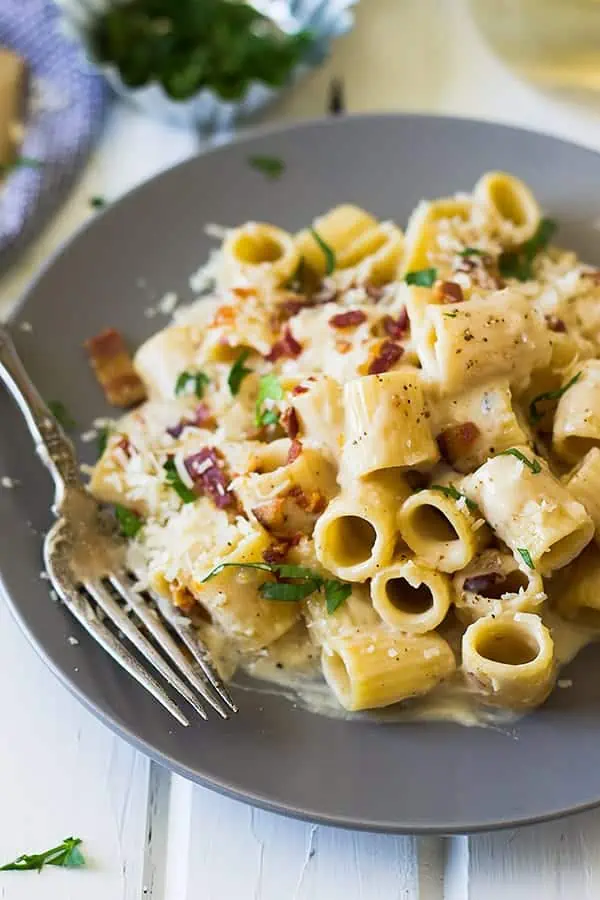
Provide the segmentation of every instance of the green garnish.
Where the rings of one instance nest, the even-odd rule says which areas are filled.
[[[538,460],[534,456],[533,460],[529,460],[525,455],[515,448],[510,448],[496,454],[497,456],[502,455],[512,455],[518,459],[531,470],[533,474],[539,474],[542,470],[541,466]]]
[[[536,396],[531,402],[529,406],[530,421],[534,424],[538,423],[543,417],[544,413],[537,410],[537,404],[544,401],[548,401],[559,400],[567,390],[577,382],[581,376],[582,372],[578,372],[566,385],[559,389],[542,393]]]
[[[458,314],[457,311],[452,311],[454,312],[449,312],[443,313],[444,317],[452,318],[452,319],[456,318],[457,314]]]
[[[177,378],[175,386],[175,395],[178,396],[182,394],[189,394],[193,393],[200,400],[203,396],[205,387],[210,383],[210,379],[204,372],[200,371],[193,373],[184,370]]]
[[[59,845],[44,852],[36,854],[23,854],[11,862],[0,867],[0,871],[19,871],[34,870],[40,872],[44,866],[48,865],[72,868],[85,866],[85,859],[79,848],[82,842],[81,838],[68,837]]]
[[[352,588],[350,584],[334,580],[327,580],[310,568],[286,564],[248,563],[220,563],[201,580],[203,584],[228,567],[249,568],[270,573],[275,577],[276,581],[266,581],[259,585],[259,593],[262,598],[268,600],[287,602],[296,602],[304,599],[316,591],[324,589],[327,611],[330,615],[339,608],[351,593]],[[292,583],[281,579],[295,579]]]
[[[276,180],[280,178],[285,169],[285,164],[283,160],[277,157],[262,155],[248,156],[248,164],[253,168],[262,173],[268,180]]]
[[[547,247],[557,228],[557,224],[553,220],[542,217],[533,236],[517,249],[503,252],[498,259],[499,272],[504,277],[512,277],[522,281],[530,280],[533,276],[532,264],[536,255]]]
[[[535,567],[530,553],[527,548],[517,548],[518,553],[520,554],[522,558],[525,563],[530,569],[535,570]]]
[[[305,286],[307,269],[304,257],[301,256],[294,272],[285,285],[286,288],[297,293],[302,292]]]
[[[31,157],[23,156],[19,156],[11,162],[0,165],[0,175],[5,175],[19,168],[29,168],[38,169],[42,167],[43,163],[42,161]]]
[[[101,195],[95,195],[91,197],[89,201],[90,205],[93,209],[102,209],[107,205],[107,201]]]
[[[166,480],[169,485],[173,488],[184,503],[189,503],[193,502],[197,499],[197,495],[189,488],[185,485],[177,471],[173,457],[169,457],[164,464],[163,468],[167,475]]]
[[[239,392],[242,383],[246,376],[250,374],[253,370],[249,368],[245,367],[244,363],[249,356],[251,351],[246,349],[241,351],[230,371],[228,378],[228,385],[232,396],[236,396]]]
[[[92,50],[97,62],[116,65],[125,84],[133,89],[156,81],[171,99],[178,101],[186,100],[206,89],[214,91],[223,101],[235,101],[244,97],[254,80],[272,87],[279,87],[285,84],[296,65],[302,60],[313,43],[313,36],[307,30],[284,34],[271,19],[241,0],[130,0],[129,2],[112,4],[95,18],[90,35]]]
[[[332,274],[336,266],[336,258],[333,250],[323,239],[315,229],[311,227],[309,230],[325,256],[325,274],[328,275]]]
[[[115,505],[115,514],[121,535],[127,538],[134,538],[143,526],[143,519],[136,513],[120,505]]]
[[[475,256],[481,256],[485,255],[485,252],[477,248],[471,247],[467,247],[462,250],[457,254],[462,257]]]
[[[49,401],[47,404],[49,410],[65,431],[72,431],[76,426],[76,422],[68,410],[65,404],[61,401]]]
[[[284,392],[278,379],[273,373],[261,376],[256,403],[256,422],[258,426],[274,425],[278,423],[280,414],[276,409],[270,408],[264,409],[264,405],[266,400],[277,403],[284,399]]]
[[[479,508],[475,502],[471,500],[463,493],[459,491],[451,484],[446,486],[437,484],[432,484],[429,489],[442,492],[446,496],[456,501],[462,500],[463,498],[468,509],[472,512],[478,512]]]
[[[413,285],[423,287],[432,287],[437,278],[437,268],[425,268],[427,269],[418,270],[406,273],[403,280],[409,285]]]
[[[110,429],[107,427],[103,427],[98,429],[97,438],[97,450],[99,459],[103,455],[106,449],[110,435]]]

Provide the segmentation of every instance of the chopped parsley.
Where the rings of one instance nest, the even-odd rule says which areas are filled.
[[[517,249],[503,252],[500,256],[498,262],[500,274],[504,277],[511,277],[521,281],[530,280],[533,276],[533,269],[532,265],[536,255],[547,247],[557,228],[557,224],[553,220],[542,217],[533,236]]]
[[[427,268],[425,269],[408,272],[404,277],[404,280],[407,284],[422,287],[432,287],[437,278],[437,268]]]
[[[110,429],[107,427],[103,427],[98,429],[97,438],[97,447],[98,457],[101,457],[104,453],[106,449],[110,435]]]
[[[301,293],[305,286],[307,278],[307,268],[305,260],[303,256],[301,256],[294,272],[285,285],[286,288],[297,293]]]
[[[532,400],[529,406],[529,413],[530,419],[533,424],[537,424],[543,417],[544,413],[539,411],[537,407],[540,402],[559,400],[567,390],[577,382],[581,376],[581,372],[579,372],[566,384],[562,388],[552,391],[545,392],[538,395]]]
[[[270,373],[261,377],[256,402],[256,425],[261,426],[274,425],[279,422],[280,412],[272,406],[282,401],[284,397],[284,392],[278,379],[275,375]],[[267,400],[270,405],[264,407]]]
[[[10,863],[0,866],[0,871],[20,871],[33,870],[39,872],[48,865],[70,868],[85,866],[85,859],[79,848],[82,842],[81,838],[68,837],[59,845],[46,851],[35,854],[23,854]]]
[[[169,457],[164,464],[163,468],[166,473],[166,482],[173,488],[184,503],[189,503],[193,502],[197,499],[197,495],[189,488],[185,485],[177,471],[173,457]]]
[[[276,180],[280,178],[285,169],[285,164],[283,160],[277,157],[265,155],[256,155],[248,157],[248,164],[253,168],[264,175],[268,180]]]
[[[467,247],[462,250],[457,254],[462,257],[475,256],[484,256],[485,252],[477,248],[471,247]]]
[[[240,352],[238,357],[231,368],[228,378],[228,385],[232,396],[236,396],[239,392],[242,383],[246,376],[250,374],[253,370],[244,365],[251,352],[249,349],[245,349]]]
[[[510,448],[496,454],[497,456],[504,455],[511,455],[515,457],[519,460],[531,470],[533,474],[539,474],[542,470],[541,466],[538,460],[534,456],[533,460],[528,459],[522,452],[515,448]]]
[[[457,317],[457,311],[453,311],[451,312],[447,312],[443,313],[444,317],[452,318],[453,319]]]
[[[457,501],[464,499],[467,508],[472,512],[478,512],[479,508],[475,502],[471,500],[463,493],[459,491],[451,484],[446,486],[437,484],[430,485],[430,490],[439,491],[449,498]]]
[[[35,158],[24,156],[18,156],[11,162],[0,165],[0,175],[5,175],[19,168],[27,168],[40,169],[43,165],[42,161]]]
[[[95,195],[91,197],[89,201],[90,205],[93,209],[102,209],[108,204],[105,198],[99,195]]]
[[[76,422],[68,410],[65,404],[61,401],[49,401],[47,404],[50,411],[55,418],[65,431],[72,431],[76,426]]]
[[[259,593],[262,599],[285,602],[298,602],[323,588],[325,597],[328,615],[334,613],[343,603],[351,593],[352,588],[350,584],[334,580],[326,580],[317,572],[307,567],[284,564],[252,563],[221,563],[208,573],[201,583],[205,583],[228,567],[247,568],[267,572],[275,577],[276,581],[266,581],[259,585]]]
[[[193,372],[183,371],[177,378],[175,386],[175,396],[194,394],[199,399],[203,398],[205,388],[210,382],[209,378],[203,371]]]
[[[325,258],[325,274],[328,275],[332,274],[336,266],[336,258],[333,249],[328,245],[314,228],[309,228],[310,232],[322,251]]]
[[[130,538],[134,538],[143,526],[143,519],[133,511],[120,505],[116,505],[115,510],[115,514],[119,527],[120,532],[123,537]]]
[[[528,549],[518,547],[517,551],[520,555],[525,563],[530,569],[535,570],[535,567],[530,553]]]

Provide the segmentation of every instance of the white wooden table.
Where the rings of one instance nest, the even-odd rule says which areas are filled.
[[[598,900],[600,896],[600,810],[548,825],[508,832],[452,839],[372,836],[307,825],[255,810],[195,786],[158,768],[98,723],[49,674],[0,602],[0,707],[3,715],[0,742],[0,861],[24,852],[46,849],[72,833],[83,837],[90,864],[86,870],[48,870],[43,873],[0,873],[0,900],[321,900],[531,900]],[[328,65],[301,85],[270,114],[270,119],[321,115],[330,76],[344,76],[350,110],[418,110],[494,119],[549,132],[600,149],[600,105],[578,106],[538,93],[502,68],[478,37],[460,0],[362,0],[355,32],[338,44]],[[98,193],[111,200],[144,179],[194,153],[199,148],[195,134],[171,130],[118,105],[112,111],[102,143],[68,204],[21,264],[0,283],[0,315],[5,313],[41,263],[90,213],[89,198]]]

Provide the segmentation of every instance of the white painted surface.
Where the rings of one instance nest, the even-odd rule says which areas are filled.
[[[72,833],[83,836],[90,866],[86,871],[51,870],[42,874],[0,874],[0,900],[283,900],[531,900],[598,900],[600,893],[600,811],[543,826],[470,838],[418,838],[357,834],[290,821],[213,794],[158,769],[105,729],[54,681],[19,632],[4,606],[0,603],[0,706],[2,713],[0,748],[0,860],[7,860],[21,852],[42,850]],[[600,100],[585,107],[542,94],[519,82],[491,56],[473,28],[461,0],[362,0],[357,29],[337,46],[332,60],[298,87],[269,114],[269,120],[321,115],[331,75],[344,76],[350,110],[418,110],[472,116],[525,125],[600,149]],[[98,193],[110,200],[156,172],[189,156],[197,147],[196,135],[169,129],[121,107],[114,108],[101,145],[76,190],[48,230],[17,267],[0,281],[0,315],[10,308],[41,262],[91,214],[88,198]]]

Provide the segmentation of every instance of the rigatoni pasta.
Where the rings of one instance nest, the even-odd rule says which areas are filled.
[[[597,636],[600,625],[600,272],[550,244],[556,225],[543,216],[530,188],[514,175],[497,171],[483,174],[471,192],[420,202],[405,228],[352,204],[336,205],[293,234],[271,223],[251,222],[224,231],[224,242],[194,279],[213,287],[138,350],[133,365],[149,400],[117,421],[107,421],[102,454],[91,474],[90,491],[114,507],[127,542],[127,565],[139,580],[138,588],[171,605],[200,630],[225,678],[241,667],[253,676],[302,686],[322,677],[336,702],[350,712],[404,703],[419,714],[465,704],[523,711],[543,702],[554,683],[562,639],[573,632]]]

